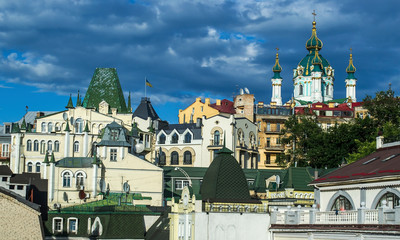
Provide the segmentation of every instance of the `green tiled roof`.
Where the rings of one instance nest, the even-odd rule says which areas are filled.
[[[86,108],[93,108],[98,109],[100,102],[105,101],[109,104],[110,108],[117,108],[118,113],[128,113],[123,93],[117,73],[116,68],[96,68],[82,104]]]
[[[203,201],[207,200],[218,201],[244,201],[251,200],[248,186],[246,178],[244,173],[240,166],[234,157],[229,153],[225,151],[220,151],[217,157],[213,160],[204,176],[203,181],[201,188],[201,195]]]
[[[306,46],[307,50],[311,50],[316,49],[320,50],[322,48],[323,44],[321,40],[317,37],[316,28],[316,23],[317,22],[313,21],[312,35],[308,41],[306,42]]]
[[[67,106],[65,107],[67,108],[74,108],[72,100],[71,93],[69,99]]]
[[[56,162],[56,166],[58,167],[73,168],[91,168],[93,163],[94,159],[93,157],[66,157]]]
[[[285,176],[282,178],[280,187],[278,188],[282,190],[286,188],[294,188],[295,190],[302,191],[313,191],[313,187],[312,186],[308,186],[309,183],[314,180],[312,173],[315,170],[309,167],[290,167],[286,172]]]

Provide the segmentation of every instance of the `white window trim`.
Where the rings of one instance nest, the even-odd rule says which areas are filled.
[[[52,230],[53,234],[56,233],[62,233],[63,231],[63,218],[59,217],[54,217],[52,221]],[[57,220],[61,220],[61,228],[60,230],[56,230],[55,227],[55,221]]]
[[[71,217],[67,219],[67,232],[69,233],[73,233],[77,234],[78,230],[78,218],[72,217]],[[75,220],[76,222],[76,227],[74,231],[70,231],[70,220]]]

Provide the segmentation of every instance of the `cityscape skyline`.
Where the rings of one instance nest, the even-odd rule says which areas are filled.
[[[0,47],[2,51],[0,66],[2,73],[0,80],[0,94],[4,97],[0,109],[6,113],[1,115],[0,122],[16,122],[23,116],[27,105],[31,111],[63,111],[71,94],[76,97],[78,89],[83,96],[96,67],[113,67],[117,69],[125,97],[131,92],[133,110],[137,107],[145,93],[145,77],[154,87],[147,89],[147,94],[161,118],[174,123],[178,122],[178,110],[186,108],[198,97],[209,97],[213,100],[225,98],[231,100],[234,94],[238,94],[240,88],[247,87],[257,100],[269,103],[272,89],[270,80],[273,75],[272,68],[275,62],[275,53],[278,46],[283,80],[282,89],[283,103],[290,99],[293,89],[292,77],[294,68],[307,53],[304,45],[311,35],[313,17],[312,12],[316,10],[317,34],[324,44],[321,53],[335,69],[335,99],[345,97],[345,80],[350,51],[352,47],[357,81],[357,99],[362,100],[366,94],[373,95],[377,91],[387,89],[390,82],[395,92],[399,86],[399,33],[394,31],[400,20],[399,14],[392,10],[400,5],[397,1],[386,1],[384,5],[369,1],[343,1],[338,3],[334,1],[287,1],[283,4],[279,1],[268,2],[202,1],[187,2],[173,1],[164,2],[118,1],[97,3],[93,1],[54,2],[38,1],[27,3],[0,1],[3,10],[0,16],[1,30]]]

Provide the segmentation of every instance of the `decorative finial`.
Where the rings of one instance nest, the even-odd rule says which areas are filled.
[[[313,14],[314,21],[315,23],[315,18],[317,14],[316,15],[315,10],[313,10],[312,16]]]
[[[279,48],[277,47],[276,49],[278,54]]]
[[[350,54],[352,54],[352,48],[350,48]]]

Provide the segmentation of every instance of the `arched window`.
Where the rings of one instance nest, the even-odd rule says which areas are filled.
[[[63,187],[71,187],[71,174],[69,172],[65,172],[63,175]]]
[[[48,132],[52,132],[53,130],[53,124],[54,123],[50,122],[48,124]]]
[[[59,142],[57,139],[54,143],[54,152],[59,152]]]
[[[171,142],[172,143],[174,144],[175,142],[175,144],[179,142],[178,141],[179,137],[177,133],[174,133],[172,137]]]
[[[52,151],[52,141],[49,140],[47,143],[47,149],[48,151]]]
[[[30,140],[27,141],[26,150],[28,151],[32,151],[32,141]]]
[[[326,85],[326,95],[329,95],[329,85]]]
[[[41,127],[41,132],[44,133],[46,132],[46,123],[44,122],[42,122]]]
[[[79,152],[79,141],[75,141],[74,144],[74,152]]]
[[[212,145],[220,145],[220,133],[217,129],[214,133],[214,139],[213,143],[215,143]]]
[[[83,120],[80,118],[79,118],[75,120],[75,133],[82,133],[83,131]]]
[[[35,152],[39,151],[39,144],[38,140],[35,140],[34,142],[34,146],[33,151],[37,151]]]
[[[191,143],[191,141],[192,137],[190,133],[189,132],[185,134],[185,143]]]
[[[84,179],[85,177],[83,173],[81,172],[80,172],[76,174],[76,187],[81,188],[79,187],[84,187]]]
[[[159,137],[159,144],[165,144],[166,138],[167,137],[163,134],[162,133]]]
[[[376,208],[381,207],[383,205],[383,201],[386,201],[387,206],[392,209],[393,209],[397,206],[399,206],[399,202],[400,198],[395,194],[391,192],[387,192],[389,193],[384,194],[379,200],[377,205]]]
[[[43,154],[44,154],[46,149],[45,146],[46,144],[44,140],[43,139],[40,143],[40,153]]]
[[[29,162],[27,165],[27,172],[32,172],[33,170],[33,166],[32,162]]]
[[[341,195],[335,199],[335,200],[332,206],[331,211],[340,210],[353,210],[353,207],[350,201],[345,197]]]
[[[186,164],[190,164],[188,165],[192,164],[192,153],[189,151],[185,151],[184,154],[184,159],[183,163]]]
[[[179,154],[175,151],[171,153],[171,165],[179,165]]]
[[[299,95],[303,95],[303,86],[301,83],[299,86]]]
[[[161,151],[160,153],[159,160],[159,165],[165,165],[166,163],[166,156],[165,152]]]
[[[36,173],[40,173],[41,164],[40,163],[36,163]]]

